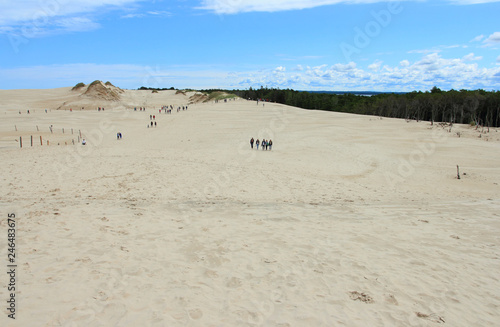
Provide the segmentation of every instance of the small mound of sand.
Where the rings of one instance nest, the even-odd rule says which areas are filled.
[[[96,80],[89,85],[86,90],[83,94],[83,96],[110,101],[119,101],[120,97],[119,93],[123,92],[122,90],[114,86],[109,82],[105,83],[108,85],[103,84],[101,81]]]
[[[85,84],[81,82],[79,83],[77,83],[72,89],[72,91],[75,91],[80,89],[86,86],[85,85]]]
[[[124,93],[124,92],[121,88],[114,86],[111,82],[107,81],[105,84],[106,87],[119,93]]]
[[[197,103],[202,102],[204,102],[208,100],[208,96],[205,94],[201,93],[197,93],[189,97],[189,104]]]

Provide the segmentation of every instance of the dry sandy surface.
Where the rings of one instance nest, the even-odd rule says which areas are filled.
[[[105,112],[96,111],[99,101],[86,102],[86,110],[55,110],[64,102],[76,105],[78,100],[69,88],[50,90],[0,91],[0,154],[2,167],[0,182],[0,255],[4,258],[2,270],[7,271],[7,214],[16,214],[16,321],[7,317],[9,275],[1,276],[2,326],[447,326],[498,326],[500,317],[500,134],[495,128],[483,135],[467,126],[454,126],[451,132],[429,123],[305,110],[269,103],[264,106],[246,100],[190,105],[187,111],[158,114],[160,105],[186,105],[187,97],[173,92],[124,91],[121,104],[105,103]],[[273,151],[250,150],[249,138],[273,139]],[[81,131],[89,144],[72,144]],[[152,114],[156,115],[157,128],[147,128]],[[133,111],[133,107],[147,106],[147,112]],[[460,166],[461,180],[457,179],[456,165]],[[123,140],[116,140],[116,132],[122,132]],[[19,136],[23,137],[23,149],[19,145]]]

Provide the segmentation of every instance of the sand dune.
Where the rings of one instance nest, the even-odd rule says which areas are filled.
[[[125,90],[117,103],[82,98],[69,88],[49,90],[22,90],[0,91],[0,152],[2,167],[0,206],[2,215],[0,253],[7,257],[7,213],[14,212],[17,217],[18,284],[16,321],[7,318],[7,312],[0,319],[4,326],[326,326],[497,326],[500,313],[500,239],[499,200],[500,166],[500,135],[496,128],[483,135],[467,126],[455,125],[449,133],[447,128],[420,122],[304,110],[266,102],[265,107],[246,100],[190,105],[188,110],[167,114],[157,112],[162,105],[185,106],[192,94]],[[273,151],[250,150],[249,138],[273,139]],[[19,146],[19,136],[28,141],[32,135],[50,143]],[[88,140],[87,146],[72,143],[80,134]],[[147,128],[154,113],[158,127]],[[0,298],[8,299],[6,287],[1,287]],[[147,107],[146,112],[133,111],[132,107]],[[460,165],[461,179],[457,179],[456,165]],[[117,131],[123,134],[123,140],[116,140]],[[99,106],[107,107],[104,112],[94,110]]]

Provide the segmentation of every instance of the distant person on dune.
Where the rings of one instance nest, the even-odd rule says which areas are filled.
[[[254,140],[252,137],[250,141],[251,147],[253,150]]]
[[[260,142],[258,138],[255,143],[256,145],[256,149],[258,150]]]
[[[270,139],[268,143],[269,147],[269,151],[270,150],[272,149],[272,145],[273,143],[271,139]]]

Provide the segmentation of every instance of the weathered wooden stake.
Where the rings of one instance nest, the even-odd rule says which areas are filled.
[[[62,128],[62,131],[64,135],[64,128]]]
[[[20,146],[22,149],[22,137],[20,137]]]
[[[42,136],[40,136],[40,143],[42,147],[43,145]]]
[[[457,178],[460,179],[459,167],[457,164]]]
[[[49,140],[47,140],[47,146],[49,146]]]
[[[33,137],[31,134],[31,146],[33,146]]]

